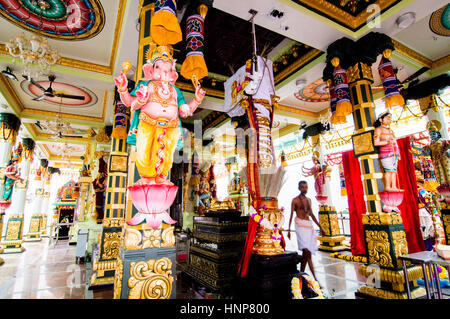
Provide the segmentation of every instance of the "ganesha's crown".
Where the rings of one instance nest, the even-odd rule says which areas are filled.
[[[174,61],[172,56],[173,52],[173,48],[170,46],[158,46],[157,48],[152,51],[149,49],[146,54],[147,63],[148,62],[152,63],[150,64],[154,64],[158,61],[161,60],[169,62],[173,64],[174,64]]]

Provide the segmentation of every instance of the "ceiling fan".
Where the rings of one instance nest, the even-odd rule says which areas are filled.
[[[71,95],[53,91],[52,85],[55,80],[55,76],[53,75],[49,75],[48,77],[50,84],[48,88],[44,88],[43,86],[36,82],[30,77],[25,75],[23,75],[24,78],[34,85],[44,93],[40,96],[32,99],[35,101],[41,101],[48,97],[52,98],[57,97],[63,98],[80,100],[84,100],[85,98],[84,96],[76,95]]]

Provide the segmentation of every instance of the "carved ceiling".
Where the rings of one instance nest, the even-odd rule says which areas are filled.
[[[402,0],[290,0],[305,7],[353,31],[357,30],[364,26],[376,12],[370,5],[377,4],[382,13],[401,1]]]
[[[204,54],[209,73],[213,75],[203,79],[202,86],[207,89],[207,95],[219,97],[223,97],[223,86],[224,80],[235,73],[239,68],[243,66],[248,59],[252,57],[253,51],[251,29],[251,23],[237,17],[214,8],[210,8],[205,19],[205,49]],[[291,49],[276,59],[275,64],[274,77],[282,73],[281,77],[276,78],[276,83],[298,70],[298,68],[304,65],[297,63],[297,68],[293,67],[294,62],[311,53],[315,49],[301,43],[292,40]],[[256,25],[255,29],[258,54],[268,54],[284,40],[291,40],[282,35]],[[179,62],[184,61],[186,55],[185,42],[183,41],[174,46],[174,56]],[[193,92],[193,88],[189,81],[180,76],[176,84],[184,90]],[[184,35],[185,33],[187,14],[185,14],[180,24]]]

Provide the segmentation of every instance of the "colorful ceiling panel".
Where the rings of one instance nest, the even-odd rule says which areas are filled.
[[[65,1],[61,0],[0,0],[0,14],[8,20],[19,27],[42,35],[48,37],[61,40],[83,40],[91,38],[97,35],[102,29],[104,25],[105,19],[103,8],[99,0],[69,0]]]
[[[447,4],[447,5],[440,9],[436,11],[431,15],[429,23],[431,31],[435,33],[436,34],[443,36],[450,36],[450,4]]]
[[[329,101],[330,97],[329,94],[329,90],[327,85],[322,78],[309,84],[294,94],[296,98],[302,101],[313,102],[322,102]]]
[[[67,83],[57,82],[53,82],[52,87],[53,91],[57,93],[63,93],[69,95],[74,95],[83,96],[84,100],[71,99],[67,98],[55,97],[45,97],[43,101],[54,104],[69,107],[88,107],[96,104],[98,100],[97,95],[88,89],[75,86]],[[25,80],[20,83],[20,85],[23,91],[33,98],[41,97],[43,94],[42,90],[41,90],[33,84]],[[49,81],[37,81],[36,83],[40,84],[42,87],[47,88],[49,87],[50,83]]]

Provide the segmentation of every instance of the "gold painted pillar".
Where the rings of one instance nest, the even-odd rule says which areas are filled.
[[[35,144],[34,140],[28,138],[22,139],[23,149],[21,159],[19,164],[21,172],[22,182],[18,181],[15,182],[11,200],[11,205],[8,211],[8,221],[7,221],[5,238],[2,242],[2,246],[5,248],[4,253],[19,253],[24,251],[25,249],[22,245],[23,242],[24,210],[26,199],[26,195],[29,182],[28,181],[31,162],[32,161]]]
[[[34,179],[38,181],[35,192],[35,196],[33,205],[33,209],[26,241],[41,241],[41,227],[43,218],[42,207],[43,198],[45,191],[44,189],[45,185],[45,179],[48,173],[48,160],[44,159],[41,159],[41,165],[39,169],[42,173]]]
[[[375,106],[373,101],[372,90],[373,77],[370,65],[358,62],[347,69],[347,73],[351,102],[353,106],[353,116],[355,128],[355,132],[352,137],[355,156],[358,157],[361,171],[367,212],[362,218],[365,241],[366,254],[368,265],[364,265],[359,268],[359,273],[368,278],[375,271],[379,271],[380,282],[378,286],[368,285],[362,287],[357,291],[357,296],[368,296],[386,299],[407,299],[406,286],[401,262],[398,257],[408,253],[408,248],[404,226],[400,214],[383,212],[379,194],[383,189],[383,175],[378,154],[374,145],[374,136]],[[421,268],[417,266],[410,266],[407,271],[409,276],[412,299],[425,295],[425,289],[417,286],[416,279],[421,278],[422,274]],[[369,266],[376,266],[377,270]]]
[[[176,257],[174,227],[163,223],[158,229],[151,229],[146,222],[135,226],[125,224],[123,228],[114,282],[114,299],[166,299],[175,298],[176,292],[175,286],[176,264]],[[142,66],[146,63],[145,54],[156,46],[150,35],[150,24],[154,11],[154,1],[146,0],[141,0],[139,4],[140,10],[140,26],[138,60],[135,80],[137,84],[143,79]],[[136,156],[136,147],[131,145],[128,166],[128,184],[131,185],[141,178],[135,164]],[[126,205],[126,220],[130,220],[137,211],[129,196]]]
[[[90,287],[101,285],[109,285],[113,284],[122,230],[125,219],[126,204],[127,184],[129,148],[126,139],[120,139],[111,137],[111,148],[108,166],[108,174],[106,195],[105,202],[105,212],[103,222],[103,230],[99,240],[99,251],[98,258],[93,260],[93,272]],[[129,111],[127,107],[120,103],[116,104],[116,113],[119,112],[127,114],[127,131],[129,124]]]

